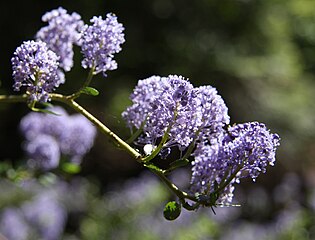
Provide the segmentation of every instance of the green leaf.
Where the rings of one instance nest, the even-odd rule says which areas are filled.
[[[150,164],[144,164],[144,166],[150,169],[160,172],[162,172],[162,169],[161,169],[152,163],[148,163]]]
[[[178,160],[177,160],[173,162],[170,164],[170,168],[174,169],[180,167],[186,166],[189,162],[189,160],[187,159],[180,159]]]
[[[179,216],[181,212],[181,205],[175,201],[170,201],[172,202],[168,202],[165,207],[163,212],[164,218],[171,221],[174,220],[179,217]]]
[[[37,102],[37,104],[39,104],[45,107],[53,107],[54,105],[48,102]]]
[[[95,96],[99,95],[99,91],[97,89],[90,87],[85,87],[85,88],[80,91],[80,92],[88,95]]]
[[[31,108],[32,111],[45,113],[50,114],[57,115],[55,116],[60,116],[60,114],[54,112],[46,109],[41,109],[33,107],[34,108]]]
[[[66,163],[63,163],[61,167],[64,172],[71,174],[75,174],[80,172],[81,171],[81,167],[78,165],[74,163],[64,162]]]

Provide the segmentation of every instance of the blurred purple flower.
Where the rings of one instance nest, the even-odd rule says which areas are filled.
[[[52,92],[59,84],[62,79],[60,79],[60,76],[57,71],[59,63],[58,62],[59,59],[55,53],[48,49],[46,43],[43,42],[27,41],[17,48],[11,60],[12,64],[13,72],[13,77],[15,82],[13,86],[15,91],[20,91],[21,86],[25,86],[27,88],[27,92],[30,96],[30,101],[34,101],[47,102],[49,97],[48,93]]]
[[[76,114],[69,117],[66,131],[62,135],[60,141],[60,145],[62,153],[68,155],[73,156],[76,162],[80,160],[82,157],[84,155],[90,150],[93,145],[96,134],[96,129],[86,118],[79,114]]]
[[[25,217],[33,228],[38,229],[41,239],[48,240],[55,240],[60,239],[61,235],[63,232],[65,226],[67,215],[65,208],[61,204],[58,200],[56,194],[52,191],[43,191],[32,199],[32,201],[28,202],[23,205],[22,209],[25,215]]]
[[[65,110],[60,107],[53,107],[48,110],[60,115],[32,112],[21,119],[20,128],[27,141],[25,144],[25,149],[30,158],[29,162],[30,166],[47,170],[58,166],[60,155],[63,154],[69,156],[73,162],[79,163],[84,155],[90,150],[93,145],[96,134],[96,129],[84,116],[77,114],[70,116]]]
[[[8,239],[23,240],[27,240],[29,235],[29,227],[25,219],[23,214],[20,209],[14,208],[7,208],[2,211],[0,223],[0,237],[1,239],[1,234]]]
[[[42,20],[43,22],[47,22],[49,24],[47,26],[43,27],[38,31],[36,35],[36,39],[40,40],[47,43],[48,48],[56,53],[60,58],[60,67],[64,69],[65,72],[70,71],[73,65],[73,44],[80,45],[79,38],[80,40],[80,30],[84,24],[82,20],[80,15],[76,13],[68,14],[66,10],[61,7],[51,11],[43,15]]]
[[[50,109],[50,110],[59,115],[47,114],[35,112],[31,112],[24,116],[21,120],[20,125],[20,129],[27,140],[31,141],[33,139],[39,135],[44,134],[52,136],[56,138],[56,139],[60,139],[66,128],[67,124],[69,120],[69,117],[67,113],[63,108],[56,106]]]
[[[121,51],[120,45],[125,42],[124,36],[123,32],[124,28],[122,24],[118,23],[117,18],[114,14],[107,14],[105,21],[100,17],[94,17],[89,21],[94,25],[85,25],[82,31],[81,48],[84,58],[82,61],[82,66],[85,68],[90,68],[95,67],[95,74],[102,72],[106,77],[106,70],[113,70],[117,68],[117,63],[113,58],[114,54]]]
[[[58,143],[52,136],[41,134],[35,138],[31,141],[26,143],[25,148],[24,148],[29,158],[28,163],[29,166],[33,168],[39,168],[45,170],[49,170],[58,167],[59,163],[60,155],[60,151]]]

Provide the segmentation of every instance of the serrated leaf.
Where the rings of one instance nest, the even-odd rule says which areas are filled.
[[[163,211],[164,218],[171,221],[174,220],[179,217],[179,216],[181,212],[181,205],[175,201],[172,201],[167,203]]]
[[[67,163],[63,163],[61,167],[62,170],[67,173],[71,174],[75,174],[80,172],[81,171],[81,167],[78,165],[74,163],[65,162]]]
[[[99,91],[97,89],[90,87],[85,87],[85,88],[80,91],[80,92],[88,95],[95,96],[99,95]]]

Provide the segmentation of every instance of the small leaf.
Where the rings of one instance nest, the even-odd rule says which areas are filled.
[[[64,172],[71,174],[75,174],[80,172],[81,171],[81,167],[78,165],[74,163],[73,163],[65,162],[67,163],[63,163],[61,167]]]
[[[35,112],[40,112],[44,113],[51,114],[58,116],[60,116],[60,114],[54,112],[46,109],[41,109],[33,107],[33,108],[30,109]]]
[[[175,161],[170,164],[170,167],[173,169],[180,167],[186,166],[189,162],[189,160],[187,159],[180,159]]]
[[[53,104],[52,104],[48,102],[39,102],[37,103],[45,107],[53,107]]]
[[[181,212],[181,205],[175,201],[172,201],[167,203],[164,209],[163,214],[165,218],[166,219],[171,221],[174,220],[179,217],[179,216]]]
[[[144,166],[150,169],[160,172],[163,170],[161,169],[152,163],[148,163],[150,164],[144,164]]]
[[[95,96],[99,95],[99,91],[97,89],[90,87],[85,87],[85,88],[80,91],[80,92],[88,95]]]

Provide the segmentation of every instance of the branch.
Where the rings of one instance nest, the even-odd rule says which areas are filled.
[[[144,164],[149,170],[157,175],[168,187],[178,198],[182,200],[187,199],[191,200],[195,202],[198,202],[198,199],[194,196],[182,191],[174,184],[164,175],[164,171],[151,164]]]
[[[28,97],[28,95],[24,94],[22,95],[0,95],[0,102],[7,103],[11,103],[26,102]]]
[[[108,128],[100,121],[85,109],[81,106],[73,99],[73,95],[65,96],[61,94],[54,93],[50,95],[51,100],[54,101],[65,103],[79,113],[85,116],[89,120],[104,134],[117,146],[122,149],[129,153],[135,159],[146,167],[152,172],[156,174],[167,186],[183,203],[185,199],[188,199],[198,203],[198,199],[194,196],[182,191],[165,176],[165,172],[152,164],[146,164],[141,154],[118,136]],[[8,96],[0,95],[0,102],[9,102],[13,103],[22,102],[27,102],[29,96],[25,94],[23,95],[14,95]]]
[[[104,134],[109,137],[114,144],[118,147],[126,151],[127,152],[134,158],[138,161],[141,161],[142,157],[140,153],[133,148],[113,132],[107,127],[99,120],[90,113],[71,98],[64,96],[60,94],[51,94],[51,98],[52,100],[62,102],[66,104],[75,110],[83,115],[89,120]]]

